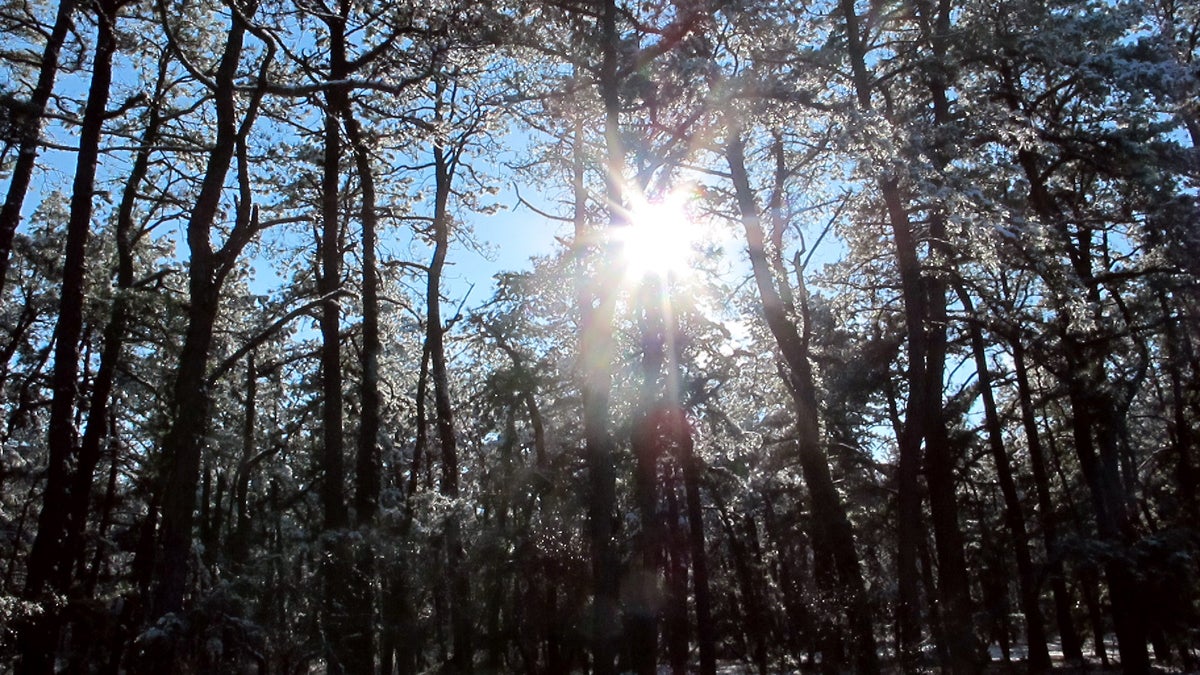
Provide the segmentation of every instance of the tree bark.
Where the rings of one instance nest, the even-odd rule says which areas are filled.
[[[381,485],[380,415],[381,401],[379,386],[379,358],[382,350],[379,321],[379,275],[376,259],[377,230],[376,193],[373,169],[361,125],[347,106],[343,118],[347,136],[352,148],[361,191],[362,263],[361,275],[363,320],[362,324],[363,346],[361,358],[363,374],[360,386],[360,429],[356,462],[355,504],[357,521],[360,527],[372,525],[377,514]]]
[[[653,675],[657,670],[662,577],[664,523],[659,513],[657,488],[659,460],[665,448],[660,427],[661,411],[658,399],[667,341],[660,300],[663,290],[656,279],[646,278],[641,291],[642,382],[631,434],[631,446],[635,459],[634,490],[641,530],[635,540],[636,557],[626,581],[625,604],[625,620],[629,662],[633,671],[641,675]]]
[[[70,509],[67,519],[66,547],[68,559],[81,564],[85,554],[84,532],[90,507],[93,476],[102,454],[102,445],[107,440],[112,441],[117,437],[112,431],[114,424],[110,410],[115,378],[119,369],[130,315],[129,296],[134,287],[134,256],[135,232],[134,211],[143,182],[148,174],[152,149],[157,141],[162,122],[161,106],[165,90],[168,60],[164,58],[160,63],[154,97],[150,104],[147,123],[118,207],[115,231],[117,262],[114,297],[109,319],[103,334],[103,346],[98,369],[93,383],[85,430],[80,445],[78,463],[71,491]]]
[[[577,122],[573,152],[575,228],[575,246],[579,248],[584,280],[580,296],[580,354],[584,361],[583,418],[586,463],[589,475],[588,526],[591,546],[593,603],[590,629],[593,675],[615,675],[618,639],[620,635],[619,562],[614,540],[615,533],[616,477],[614,458],[615,448],[610,429],[610,398],[613,343],[612,331],[615,300],[608,251],[594,251],[588,242],[599,239],[587,224],[586,190],[583,183],[584,160],[583,121],[581,117]],[[618,72],[617,6],[615,0],[603,0],[598,13],[602,56],[598,86],[604,112],[605,164],[605,197],[609,230],[623,225],[625,152],[622,144],[620,122],[621,105]]]
[[[692,575],[697,627],[697,638],[699,654],[699,671],[701,675],[716,675],[716,626],[712,617],[712,603],[709,587],[708,559],[704,532],[702,503],[700,495],[701,461],[694,455],[694,443],[686,420],[680,410],[676,437],[680,446],[680,456],[683,470],[692,565]]]
[[[233,515],[234,521],[228,547],[228,555],[234,574],[241,572],[248,559],[251,540],[251,523],[249,507],[249,487],[257,448],[256,433],[258,411],[257,404],[257,391],[258,375],[256,365],[256,352],[252,351],[247,355],[245,379],[241,453],[234,479],[233,492]]]
[[[921,638],[917,566],[917,543],[921,535],[921,514],[919,486],[921,432],[916,422],[921,404],[919,383],[923,380],[923,347],[920,333],[913,329],[913,319],[921,320],[907,301],[905,309],[910,328],[908,346],[909,355],[910,383],[918,384],[917,391],[910,388],[904,426],[898,440],[897,492],[898,508],[897,580],[898,584],[898,657],[903,669],[916,668]],[[867,50],[853,0],[839,0],[847,38],[847,49],[858,107],[863,110],[871,110],[871,80],[867,65]],[[879,184],[892,227],[908,224],[899,200],[898,187],[893,179],[879,179]],[[914,288],[912,273],[902,275],[905,297],[914,297],[920,294],[919,282]]]
[[[1128,548],[1135,534],[1125,487],[1121,479],[1119,437],[1121,430],[1113,427],[1123,423],[1111,399],[1102,355],[1093,339],[1081,340],[1070,332],[1070,318],[1065,307],[1056,307],[1061,355],[1066,364],[1065,382],[1071,403],[1073,436],[1080,467],[1090,492],[1094,517],[1100,539],[1120,548]],[[1022,149],[1016,152],[1017,160],[1029,182],[1029,198],[1031,209],[1065,248],[1080,288],[1063,288],[1056,277],[1043,273],[1043,281],[1064,294],[1083,291],[1093,309],[1093,319],[1103,322],[1098,284],[1092,271],[1091,232],[1084,224],[1072,235],[1066,218],[1046,183],[1047,176],[1039,170],[1040,159],[1033,151]],[[1146,632],[1138,599],[1138,583],[1130,564],[1119,555],[1110,555],[1103,566],[1111,600],[1112,614],[1123,670],[1133,674],[1149,672],[1150,666]]]

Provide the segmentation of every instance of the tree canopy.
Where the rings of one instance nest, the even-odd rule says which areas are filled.
[[[359,0],[0,0],[0,460],[0,673],[650,673],[1035,672],[1111,666],[1127,673],[1196,671],[1200,659],[1200,9],[1174,0],[948,0],[768,2],[761,0],[448,0],[393,4]],[[496,249],[534,252],[525,265],[484,280],[461,261]],[[546,233],[541,245],[486,234],[498,219]]]

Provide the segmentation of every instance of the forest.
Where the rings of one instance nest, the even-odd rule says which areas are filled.
[[[1200,656],[1200,4],[1172,0],[0,0],[0,669],[0,673],[556,674],[1197,672]]]

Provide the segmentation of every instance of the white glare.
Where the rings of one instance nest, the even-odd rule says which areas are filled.
[[[630,211],[629,223],[616,232],[627,279],[636,280],[652,276],[663,278],[680,275],[688,271],[693,250],[699,234],[699,227],[689,219],[685,209],[685,195],[672,194],[662,201],[636,203]]]

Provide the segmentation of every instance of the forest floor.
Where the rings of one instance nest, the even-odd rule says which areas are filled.
[[[1114,640],[1106,646],[1108,650],[1108,665],[1104,664],[1094,650],[1084,648],[1087,665],[1081,666],[1067,663],[1058,644],[1050,644],[1050,653],[1053,664],[1053,673],[1064,675],[1093,675],[1105,673],[1123,673]],[[1026,675],[1028,671],[1025,664],[1026,650],[1023,645],[1013,645],[1010,650],[1009,660],[1005,661],[1002,650],[994,644],[988,648],[991,661],[984,669],[985,675]],[[718,675],[757,675],[757,669],[750,663],[724,662],[718,666]],[[1200,670],[1184,669],[1176,665],[1159,663],[1152,655],[1152,672],[1158,675],[1200,675]],[[819,664],[807,664],[799,669],[782,671],[771,670],[772,675],[819,673]],[[917,672],[926,673],[937,673],[936,654],[929,653],[926,666]],[[895,666],[885,666],[883,672],[889,675],[908,675]],[[659,675],[669,675],[670,669],[662,668]]]
[[[1092,675],[1122,673],[1121,666],[1114,660],[1107,666],[1103,666],[1099,662],[1083,667],[1067,665],[1061,662],[1055,662],[1052,672],[1056,675]],[[1008,663],[1002,661],[989,663],[983,671],[985,675],[1027,675],[1028,671],[1023,661],[1014,660]],[[727,663],[718,667],[718,675],[757,675],[757,671],[751,664]],[[1200,670],[1185,670],[1178,667],[1156,665],[1151,670],[1157,675],[1200,675]],[[819,669],[815,666],[798,670],[784,671],[771,671],[772,675],[799,674],[818,673]],[[908,675],[896,667],[885,667],[883,671],[886,675]],[[937,667],[929,667],[916,672],[925,673],[938,673]],[[670,669],[660,669],[660,675],[670,675]]]

